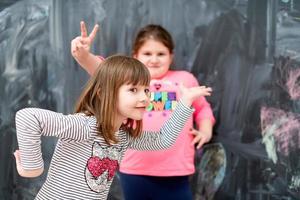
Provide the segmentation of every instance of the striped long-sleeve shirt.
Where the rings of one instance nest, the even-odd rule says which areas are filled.
[[[159,132],[144,132],[139,138],[133,138],[127,133],[121,130],[116,132],[119,143],[112,145],[108,145],[98,132],[96,120],[95,116],[87,116],[81,113],[70,115],[65,115],[47,110],[35,108],[26,108],[17,112],[16,117],[16,127],[22,166],[25,170],[31,170],[41,168],[44,166],[41,150],[41,136],[54,136],[59,138],[51,162],[46,181],[37,195],[36,199],[86,199],[106,199],[108,194],[109,188],[112,182],[113,178],[126,149],[131,148],[139,150],[159,150],[167,148],[173,144],[188,118],[190,117],[193,111],[181,102],[179,102],[170,119],[164,125]]]

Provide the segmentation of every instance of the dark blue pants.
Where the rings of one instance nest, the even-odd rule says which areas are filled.
[[[188,176],[164,177],[145,176],[139,175],[131,175],[119,172],[119,176],[120,174],[121,183],[125,199],[128,200],[192,200],[192,195],[189,183]]]

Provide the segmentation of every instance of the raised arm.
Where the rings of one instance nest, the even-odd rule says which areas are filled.
[[[193,112],[191,108],[193,101],[201,96],[210,96],[212,89],[204,86],[193,87],[191,88],[187,88],[181,85],[180,88],[182,96],[177,105],[171,116],[164,124],[158,133],[156,132],[144,132],[140,137],[136,138],[129,138],[129,148],[140,150],[157,150],[169,148],[173,144],[174,144],[179,134],[182,130],[186,122],[191,116]]]
[[[16,151],[15,155],[16,159],[17,169],[20,175],[26,177],[33,177],[38,176],[42,173],[44,166],[41,149],[41,136],[56,136],[56,137],[79,141],[87,139],[90,137],[90,126],[89,128],[88,118],[82,115],[65,115],[47,110],[40,109],[34,108],[26,108],[17,112],[16,117],[16,128],[17,138],[19,146],[19,151]]]
[[[99,65],[103,60],[97,56],[93,55],[90,51],[91,46],[93,41],[96,36],[99,26],[98,24],[95,25],[91,33],[88,35],[86,27],[84,22],[82,20],[80,23],[81,35],[75,38],[71,41],[71,53],[74,58],[83,69],[84,69],[91,75],[94,73]]]

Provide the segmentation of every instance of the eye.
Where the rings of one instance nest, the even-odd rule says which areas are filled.
[[[144,90],[145,94],[149,96],[150,92],[149,88],[147,88]]]
[[[133,93],[137,92],[137,88],[131,88],[129,89],[131,92],[135,92]]]
[[[144,52],[143,55],[150,56],[152,54],[149,52]]]
[[[165,53],[161,52],[157,54],[159,55],[157,56],[162,56],[167,55]]]

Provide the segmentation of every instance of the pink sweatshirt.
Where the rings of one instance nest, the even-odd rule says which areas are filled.
[[[190,133],[189,129],[194,126],[192,116],[186,124],[183,130],[173,146],[167,150],[153,151],[138,151],[130,149],[127,150],[120,166],[120,171],[124,173],[139,175],[162,176],[176,176],[189,175],[195,173],[194,160],[195,149],[191,144],[193,137]],[[151,103],[144,115],[143,122],[143,130],[150,131],[157,131],[170,116],[171,113],[180,97],[179,94],[179,85],[181,81],[186,87],[198,86],[197,80],[191,73],[184,71],[168,71],[164,77],[158,80],[151,80],[150,86],[151,94]],[[209,103],[202,97],[194,102],[193,106],[195,109],[193,116],[194,120],[197,124],[203,119],[209,119],[214,123],[215,120]]]

